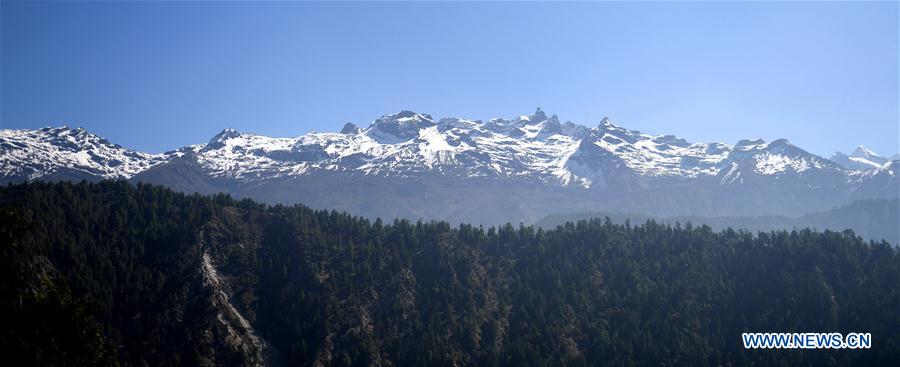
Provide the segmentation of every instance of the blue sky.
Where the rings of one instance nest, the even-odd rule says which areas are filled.
[[[364,126],[382,114],[407,109],[439,116],[454,116],[481,119],[518,116],[540,106],[563,119],[594,126],[605,116],[625,127],[658,134],[673,133],[693,141],[735,142],[747,137],[786,138],[812,152],[826,155],[863,144],[884,155],[900,153],[900,114],[898,104],[898,3],[865,3],[220,3],[15,3],[0,4],[0,128],[31,128],[65,124],[83,127],[128,147],[155,153],[206,140],[225,127],[272,136],[296,136],[311,131],[338,131],[347,120]]]

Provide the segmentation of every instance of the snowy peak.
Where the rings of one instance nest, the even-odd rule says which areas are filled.
[[[779,138],[769,143],[769,147],[782,148],[794,147],[794,145],[790,143],[787,139],[783,138]]]
[[[522,138],[532,140],[544,140],[552,137],[556,135],[562,135],[572,137],[572,135],[567,133],[560,122],[558,116],[554,114],[549,117],[538,107],[535,113],[530,115],[522,115],[515,121],[497,120],[493,121],[501,121],[506,124],[507,129],[494,130],[496,131],[515,138]]]
[[[0,177],[31,180],[43,177],[71,177],[81,179],[96,177],[115,179],[129,178],[135,174],[162,162],[166,159],[163,155],[155,155],[137,152],[112,143],[81,128],[72,129],[65,126],[57,128],[48,127],[36,130],[0,130]]]
[[[598,125],[597,128],[599,130],[604,131],[611,130],[609,131],[625,130],[618,126],[612,123],[612,122],[608,117],[604,117]]]
[[[875,153],[864,146],[860,145],[849,155],[850,159],[859,163],[863,164],[877,167],[883,165],[889,161],[888,159],[881,156]]]
[[[216,149],[224,146],[227,141],[234,138],[240,137],[241,133],[231,128],[226,128],[211,138],[207,144],[206,149]]]
[[[850,170],[859,171],[868,170],[880,167],[891,160],[879,155],[862,145],[860,145],[849,155],[840,152],[836,152],[832,155],[831,160]]]
[[[225,128],[211,139],[213,141],[221,141],[226,140],[233,137],[237,137],[241,134],[236,130],[232,128]]]
[[[561,123],[559,117],[537,108],[534,113],[508,119],[496,118],[487,122],[451,117],[435,120],[429,115],[406,110],[381,116],[364,129],[348,122],[339,133],[310,133],[294,138],[274,138],[224,129],[204,144],[192,145],[164,155],[138,153],[110,143],[81,129],[51,128],[36,130],[3,130],[0,136],[0,157],[4,176],[32,179],[63,170],[75,170],[104,178],[128,178],[143,170],[176,157],[188,155],[207,175],[247,182],[254,182],[316,174],[322,172],[397,177],[436,175],[518,180],[567,187],[574,186],[586,188],[650,187],[703,178],[724,184],[741,183],[747,178],[793,180],[809,186],[833,185],[835,181],[847,182],[847,169],[781,139],[767,143],[761,139],[740,141],[734,145],[719,143],[694,143],[673,135],[652,135],[618,126],[605,117],[593,128],[570,122]],[[859,149],[849,160],[878,157],[870,151]],[[883,162],[869,168],[882,168]]]
[[[644,139],[650,138],[651,139],[656,137],[654,136],[644,134],[636,130],[630,130],[619,126],[613,123],[606,117],[604,117],[600,124],[594,129],[602,134],[600,135],[606,135],[625,140],[632,144]]]
[[[384,143],[396,143],[406,141],[418,136],[419,130],[436,125],[431,116],[427,114],[421,114],[411,111],[405,110],[400,112],[386,115],[372,122],[372,123],[365,133],[377,141]]]
[[[875,153],[864,146],[860,144],[850,155],[850,157],[861,158],[872,160],[883,160],[884,158]]]
[[[764,149],[769,152],[780,154],[796,158],[817,158],[819,157],[794,145],[784,138],[779,138],[767,144]]]
[[[510,120],[499,118],[495,118],[484,124],[481,124],[483,128],[492,132],[509,136],[516,138],[537,138],[542,129],[546,128],[543,134],[540,135],[545,137],[554,133],[558,130],[555,125],[559,125],[559,119],[554,115],[549,118],[539,106],[533,114],[520,115],[516,119]]]
[[[554,114],[549,118],[543,121],[540,129],[536,137],[539,138],[546,138],[550,137],[554,135],[566,135],[561,124],[560,123],[558,117]]]
[[[842,168],[828,160],[806,151],[790,143],[787,139],[781,138],[767,143],[762,139],[747,139],[741,140],[734,146],[734,150],[728,159],[727,170],[721,178],[723,183],[740,183],[745,178],[756,176],[773,176],[778,177],[789,176],[803,181],[803,177],[817,177],[812,180],[818,183],[806,183],[812,186],[819,186],[826,185],[824,181],[828,181],[827,185],[833,185],[838,181],[844,180],[845,175]]]
[[[620,159],[623,164],[641,176],[653,178],[668,178],[685,179],[715,175],[720,169],[721,162],[728,157],[731,147],[723,144],[713,143],[690,143],[673,135],[654,136],[614,125],[608,118],[604,118],[597,127],[591,129],[584,139],[591,144],[598,147]],[[584,145],[586,155],[590,149]]]
[[[520,117],[520,119],[525,120],[526,120],[531,123],[538,123],[547,120],[547,116],[546,115],[540,107],[537,107],[535,113],[530,115],[524,115]]]

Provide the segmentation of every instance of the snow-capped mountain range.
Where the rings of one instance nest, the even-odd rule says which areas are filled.
[[[107,179],[127,179],[151,167],[166,161],[168,155],[157,155],[137,152],[112,143],[81,128],[71,129],[67,127],[52,128],[48,127],[36,130],[0,130],[0,175],[9,181],[32,180],[56,176],[61,173],[66,172],[86,177],[97,177]]]
[[[337,177],[358,181],[423,182],[436,179],[480,181],[544,187],[561,192],[592,192],[596,202],[616,202],[616,197],[676,188],[755,187],[783,190],[836,190],[849,198],[869,181],[885,181],[889,191],[896,185],[897,160],[884,158],[862,147],[848,156],[837,152],[830,160],[808,152],[783,139],[767,142],[760,140],[742,140],[733,145],[722,143],[692,143],[672,135],[650,135],[618,126],[605,118],[594,127],[565,122],[540,110],[511,119],[473,120],[458,118],[433,119],[430,115],[406,111],[384,115],[363,129],[349,123],[338,133],[311,133],[295,138],[273,138],[225,129],[207,142],[160,154],[141,153],[121,147],[84,130],[64,127],[33,130],[0,130],[0,177],[12,182],[40,179],[128,179],[166,184],[187,191],[224,191],[239,195],[248,188],[320,177]],[[293,202],[304,194],[269,200]],[[876,196],[894,194],[877,192]]]

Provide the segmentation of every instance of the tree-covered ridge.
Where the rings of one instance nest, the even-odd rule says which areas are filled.
[[[734,229],[744,229],[751,232],[800,229],[807,228],[822,230],[829,229],[835,231],[850,229],[865,239],[872,239],[878,241],[883,239],[900,246],[900,199],[867,199],[854,202],[822,212],[803,215],[799,217],[771,216],[745,217],[711,217],[689,216],[660,217],[647,215],[604,212],[593,212],[550,215],[534,223],[537,227],[552,228],[562,224],[595,218],[610,217],[614,223],[623,223],[627,218],[633,222],[644,222],[648,220],[671,224],[688,222],[709,225],[713,230]]]
[[[654,223],[620,225],[598,219],[566,224],[551,230],[508,225],[497,228],[401,221],[386,223],[300,206],[263,206],[247,200],[180,194],[154,186],[104,182],[95,184],[37,183],[0,187],[0,256],[2,263],[0,314],[4,319],[0,339],[5,355],[40,364],[210,365],[272,364],[307,365],[828,365],[897,365],[900,351],[900,253],[886,242],[865,242],[851,232],[784,231],[753,234],[746,232]],[[869,350],[743,350],[740,332],[776,332],[871,332],[874,346]]]

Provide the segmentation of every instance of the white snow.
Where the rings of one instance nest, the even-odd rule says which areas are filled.
[[[731,147],[723,144],[694,143],[684,147],[658,142],[661,137],[649,135],[623,129],[606,120],[602,127],[615,132],[607,132],[594,144],[622,158],[626,165],[642,175],[654,177],[685,177],[712,176],[717,174],[721,169],[721,163],[728,158]],[[713,146],[719,146],[722,150],[717,154],[705,153]],[[628,140],[637,140],[633,145]]]
[[[866,147],[862,145],[861,145],[856,148],[856,149],[851,155],[851,157],[862,158],[882,158],[881,156],[872,151]]]
[[[855,162],[868,166],[875,168],[881,167],[883,165],[878,163],[862,157],[849,156],[848,159]]]
[[[27,176],[32,180],[65,169],[79,171],[111,179],[126,179],[168,159],[170,153],[157,155],[137,152],[112,144],[97,136],[80,129],[72,129],[63,127],[32,130],[0,130],[0,176]]]
[[[139,153],[116,146],[81,130],[57,129],[29,130],[0,130],[0,174],[39,177],[64,167],[98,174],[106,178],[128,178],[155,165],[189,153],[195,154],[201,167],[211,175],[251,182],[332,171],[384,176],[403,177],[433,173],[460,175],[467,177],[504,177],[562,186],[602,187],[608,177],[592,161],[613,159],[643,177],[684,179],[722,175],[720,182],[724,184],[741,181],[749,174],[778,175],[789,173],[804,173],[814,169],[832,169],[824,160],[810,154],[795,153],[785,141],[774,147],[760,140],[746,140],[735,146],[719,143],[690,143],[670,135],[656,136],[622,128],[605,119],[596,127],[590,129],[576,125],[577,129],[570,126],[562,134],[554,127],[544,132],[546,126],[559,120],[524,114],[515,120],[492,119],[488,123],[456,118],[445,118],[434,124],[429,116],[406,111],[382,116],[367,129],[349,133],[310,133],[294,138],[275,138],[226,130],[211,144],[198,144],[161,155]],[[399,126],[404,137],[397,137],[382,131],[380,126]],[[579,149],[584,138],[587,146],[602,154],[593,157]],[[746,165],[737,163],[749,159]]]

